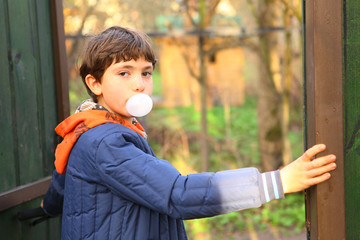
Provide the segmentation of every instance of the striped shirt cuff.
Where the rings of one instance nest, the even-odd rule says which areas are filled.
[[[284,193],[279,170],[268,172],[267,172],[260,174],[259,186],[260,188],[260,194],[261,202],[264,203],[271,201],[271,200],[284,198]]]

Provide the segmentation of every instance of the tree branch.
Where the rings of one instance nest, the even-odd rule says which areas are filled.
[[[286,8],[292,12],[300,24],[302,21],[302,16],[301,12],[296,9],[295,7],[291,6],[289,2],[286,0],[282,0],[280,1],[284,4],[285,8]]]
[[[189,0],[184,0],[183,3],[185,7],[185,13],[188,18],[190,21],[193,27],[195,28],[197,25],[193,18],[192,17],[190,12],[191,10],[189,4]]]
[[[210,1],[208,5],[210,6],[207,6],[208,11],[206,12],[205,21],[205,26],[210,26],[211,22],[211,20],[213,16],[215,13],[217,7],[220,2],[220,0],[210,0]]]
[[[256,22],[259,27],[260,25],[260,18],[258,13],[255,8],[255,4],[254,4],[253,0],[246,0],[251,13],[252,13],[253,17],[254,17]]]
[[[187,67],[189,70],[190,75],[196,79],[198,82],[200,78],[200,74],[198,74],[195,72],[196,66],[196,64],[192,64],[190,63],[195,61],[192,61],[190,56],[187,53],[187,49],[182,42],[180,42],[177,38],[173,38],[174,41],[177,46],[178,46],[185,61],[185,63]]]

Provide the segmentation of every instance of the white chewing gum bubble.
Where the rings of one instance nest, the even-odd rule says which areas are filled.
[[[146,115],[152,110],[153,104],[151,97],[146,94],[142,93],[140,93],[135,95],[130,98],[129,99],[126,104],[126,108],[129,114],[130,114],[135,117],[142,117]]]

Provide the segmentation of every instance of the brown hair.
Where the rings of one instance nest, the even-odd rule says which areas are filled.
[[[84,52],[82,59],[82,63],[80,67],[80,75],[88,93],[95,102],[97,102],[97,97],[88,87],[85,81],[86,76],[90,74],[98,81],[100,82],[105,71],[112,63],[116,62],[136,60],[142,57],[147,61],[151,62],[155,68],[156,60],[155,55],[151,46],[149,37],[145,34],[132,29],[114,26],[107,29],[101,33],[91,38]]]

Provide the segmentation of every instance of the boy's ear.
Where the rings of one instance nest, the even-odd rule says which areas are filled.
[[[89,74],[85,77],[85,81],[88,87],[94,94],[98,96],[101,95],[102,91],[101,87],[101,83],[94,78],[91,74]]]

